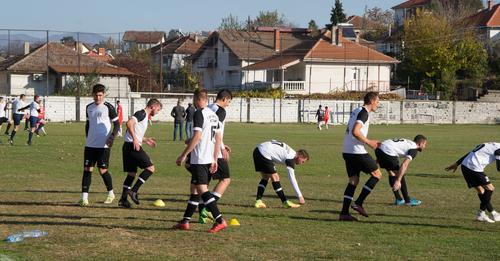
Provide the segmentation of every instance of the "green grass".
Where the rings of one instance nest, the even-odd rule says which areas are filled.
[[[457,159],[480,142],[500,140],[500,126],[472,125],[380,125],[371,127],[369,136],[380,140],[396,137],[412,137],[419,132],[429,137],[429,148],[412,162],[407,175],[411,195],[423,201],[422,207],[392,207],[393,197],[389,187],[386,173],[364,205],[371,216],[356,223],[341,223],[337,221],[347,177],[341,154],[344,126],[318,132],[313,125],[228,124],[224,141],[234,149],[231,160],[232,184],[220,202],[220,208],[226,218],[237,218],[242,224],[215,235],[206,233],[210,225],[192,224],[192,231],[174,231],[169,228],[182,217],[188,195],[189,173],[174,164],[184,144],[171,142],[171,124],[156,124],[148,130],[148,134],[160,140],[157,149],[146,148],[156,166],[157,171],[142,188],[142,204],[130,210],[100,204],[105,198],[105,188],[98,174],[94,173],[90,197],[91,207],[81,208],[75,204],[80,199],[84,137],[84,125],[74,124],[48,124],[49,137],[35,138],[33,147],[23,145],[28,134],[20,132],[13,147],[7,145],[4,135],[0,147],[0,237],[5,238],[8,234],[23,230],[42,229],[50,232],[47,238],[29,239],[19,243],[0,242],[0,260],[4,257],[23,260],[150,260],[209,259],[213,260],[340,259],[346,260],[391,259],[433,260],[438,259],[465,260],[480,259],[491,260],[500,259],[500,224],[475,223],[474,216],[479,206],[476,192],[468,190],[460,173],[444,173],[443,168]],[[312,159],[305,165],[297,167],[297,176],[307,204],[299,209],[283,209],[269,185],[264,199],[269,209],[253,209],[254,197],[260,177],[254,172],[251,152],[256,144],[273,138],[283,140],[295,149],[306,148]],[[119,195],[125,175],[121,170],[121,141],[117,141],[113,150],[110,170],[116,191]],[[279,167],[285,191],[291,198],[294,194],[284,168]],[[491,166],[486,170],[495,185],[498,181],[496,170]],[[165,208],[155,208],[151,204],[158,197],[166,202]],[[495,192],[492,203],[500,207],[500,196]],[[363,175],[361,180],[365,183],[367,176]]]

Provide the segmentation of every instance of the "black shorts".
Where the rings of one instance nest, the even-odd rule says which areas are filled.
[[[380,167],[385,169],[388,171],[399,171],[400,168],[398,156],[394,156],[388,155],[381,150],[382,149],[377,148],[375,151],[378,163],[379,163]]]
[[[30,116],[29,118],[30,126],[31,128],[35,128],[40,119],[39,118],[34,116]]]
[[[137,168],[145,169],[153,165],[153,164],[149,157],[143,149],[142,145],[139,151],[135,151],[133,143],[129,142],[125,142],[122,148],[123,166],[123,172],[137,173]]]
[[[370,155],[371,154],[357,154],[343,153],[343,157],[345,161],[347,172],[349,177],[355,176],[359,176],[359,175],[361,171],[368,174],[378,169],[378,166],[376,162]]]
[[[0,124],[2,124],[6,122],[8,122],[8,118],[4,117],[0,117]]]
[[[230,178],[230,174],[228,162],[225,160],[221,158],[218,158],[217,164],[218,162],[218,167],[217,172],[211,177],[214,179],[220,180],[221,179]]]
[[[110,149],[108,148],[99,148],[85,147],[84,154],[84,167],[94,167],[97,163],[97,167],[103,169],[107,169],[109,166]]]
[[[13,113],[13,117],[14,125],[20,125],[20,124],[22,120],[25,115],[23,114],[21,114]]]
[[[461,166],[462,173],[467,184],[469,188],[487,185],[491,183],[488,176],[483,172],[477,172],[472,170],[462,165]]]
[[[208,185],[209,182],[211,178],[211,175],[210,170],[211,164],[192,164],[186,169],[190,172],[192,176],[191,180],[191,184],[196,185]]]
[[[265,174],[273,174],[277,172],[274,163],[270,160],[264,157],[256,147],[253,152],[253,157],[254,161],[255,171],[264,173]]]

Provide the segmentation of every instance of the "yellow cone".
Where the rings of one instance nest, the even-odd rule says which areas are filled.
[[[158,199],[154,201],[153,204],[154,206],[159,207],[165,207],[165,203],[160,199]]]
[[[240,225],[239,221],[235,218],[231,218],[229,224],[232,226],[240,226]]]

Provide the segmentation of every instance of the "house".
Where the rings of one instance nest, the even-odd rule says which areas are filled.
[[[123,49],[124,47],[124,52],[128,52],[131,49],[135,47],[139,50],[142,51],[150,49],[153,47],[165,42],[166,40],[166,36],[165,32],[159,31],[126,31],[124,34],[122,39],[124,44]]]
[[[108,63],[115,59],[114,58],[109,51],[106,51],[106,49],[101,47],[100,47],[96,50],[94,49],[87,53],[85,54],[88,56],[94,59],[104,62]]]
[[[494,5],[492,0],[488,0],[486,8],[464,19],[464,26],[468,28],[475,28],[479,34],[479,37],[483,40],[490,40],[493,42],[500,42],[500,4],[496,4]]]
[[[183,67],[185,63],[185,59],[189,56],[193,55],[202,45],[202,41],[200,36],[196,35],[190,35],[186,36],[179,36],[168,40],[164,43],[155,47],[151,48],[151,52],[155,63],[159,64],[162,56],[163,67],[162,65],[163,70],[176,71]]]
[[[357,15],[353,15],[348,17],[346,23],[352,25],[356,34],[362,35],[368,32],[382,27],[382,25],[376,22]]]
[[[404,21],[407,19],[411,18],[416,15],[417,12],[421,10],[428,9],[432,3],[432,0],[409,0],[402,3],[391,8],[392,9],[394,10],[394,20],[396,27],[397,28],[401,27],[404,25]]]
[[[6,60],[0,63],[0,93],[10,95],[17,95],[21,94],[34,95],[51,95],[57,93],[62,90],[75,79],[74,77],[80,75],[83,79],[84,75],[97,74],[99,82],[105,85],[108,89],[107,95],[110,97],[127,97],[130,91],[128,77],[134,74],[124,68],[118,67],[92,58],[86,55],[83,55],[60,43],[52,42],[40,46],[32,51],[24,55]]]
[[[208,89],[227,88],[249,89],[265,87],[281,88],[288,93],[294,94],[325,93],[336,91],[358,91],[375,90],[383,92],[389,91],[390,83],[391,67],[398,61],[377,51],[362,45],[355,39],[343,36],[343,27],[336,27],[334,31],[326,30],[318,37],[312,37],[307,29],[277,28],[264,27],[252,32],[238,31],[223,31],[214,33],[193,57],[193,71],[200,74],[204,87]]]

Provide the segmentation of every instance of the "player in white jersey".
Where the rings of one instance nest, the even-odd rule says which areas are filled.
[[[118,205],[129,209],[131,205],[127,198],[128,194],[136,204],[140,204],[138,193],[139,189],[150,177],[155,171],[154,165],[150,158],[142,147],[142,143],[146,143],[149,147],[156,147],[156,142],[154,138],[147,137],[145,136],[148,126],[149,115],[153,116],[159,113],[162,108],[162,104],[156,99],[150,99],[145,108],[134,113],[134,114],[127,122],[127,130],[124,137],[124,143],[122,148],[123,164],[124,172],[128,173],[124,182],[121,198]],[[132,188],[132,184],[137,174],[137,168],[143,169],[134,186]]]
[[[33,134],[37,128],[37,124],[39,120],[40,105],[41,99],[39,95],[34,95],[34,99],[31,103],[24,107],[19,110],[23,111],[29,108],[29,119],[30,126],[27,144],[31,146],[32,144],[32,140]]]
[[[421,201],[410,197],[408,193],[406,181],[404,176],[410,163],[417,155],[417,153],[422,151],[426,148],[427,142],[427,138],[422,135],[418,135],[412,140],[414,141],[402,138],[385,140],[381,144],[375,151],[378,163],[380,167],[386,169],[389,175],[389,183],[393,191],[395,198],[395,205],[400,205],[417,206],[421,204]],[[400,166],[399,164],[399,158],[405,158]],[[400,189],[403,196],[400,195]]]
[[[11,133],[8,141],[12,146],[14,143],[14,138],[19,128],[19,126],[22,120],[25,116],[25,112],[20,110],[21,108],[25,107],[25,103],[26,97],[24,94],[21,94],[19,98],[13,101],[12,106],[12,116],[14,124],[14,128]]]
[[[3,97],[0,96],[0,130],[2,125],[2,124],[6,122],[10,125],[10,122],[7,116],[7,110],[8,100]],[[8,128],[10,127],[7,127],[5,134],[7,135],[8,133]]]
[[[228,163],[230,156],[231,150],[229,146],[225,145],[223,141],[225,126],[226,111],[225,109],[229,106],[232,99],[232,94],[228,89],[224,89],[219,91],[213,104],[208,105],[208,108],[215,112],[218,117],[220,124],[220,131],[221,139],[220,154],[218,158],[218,167],[217,171],[211,178],[219,181],[214,188],[212,193],[217,202],[220,199],[226,190],[230,183],[230,172]],[[199,211],[199,223],[205,224],[207,219],[211,217],[204,206],[203,201],[201,201],[198,207]]]
[[[207,232],[214,233],[226,228],[227,224],[217,206],[217,202],[213,195],[208,189],[208,185],[210,174],[216,173],[218,166],[217,160],[221,150],[221,142],[220,123],[217,115],[209,108],[207,108],[208,102],[208,96],[206,90],[198,89],[194,91],[193,104],[197,107],[197,111],[195,112],[193,121],[194,125],[192,138],[187,146],[176,160],[176,165],[181,166],[186,160],[189,153],[190,155],[190,160],[188,169],[192,175],[190,187],[190,196],[183,218],[180,222],[173,226],[174,229],[189,230],[189,222],[199,204],[200,194],[205,206],[212,214],[216,221],[215,225]]]
[[[380,143],[376,140],[371,140],[367,138],[369,126],[369,113],[374,111],[378,108],[379,102],[378,93],[372,92],[368,92],[364,97],[364,105],[356,109],[351,113],[344,139],[343,148],[343,157],[345,161],[349,181],[344,193],[343,205],[339,220],[344,221],[358,221],[355,217],[351,216],[349,212],[349,206],[367,218],[368,216],[362,205],[367,196],[368,196],[382,176],[381,172],[377,165],[376,161],[367,152],[364,146],[366,144],[375,150]],[[371,175],[365,184],[357,200],[351,205],[356,188],[359,182],[359,176],[361,171]]]
[[[299,200],[299,203],[304,204],[305,202],[295,177],[295,165],[302,165],[310,159],[307,151],[301,149],[296,152],[289,146],[281,141],[272,140],[260,144],[254,149],[253,154],[254,166],[256,171],[261,173],[261,180],[258,185],[255,206],[257,208],[265,208],[267,207],[262,200],[263,194],[270,178],[271,179],[273,188],[278,196],[281,200],[284,207],[289,208],[297,208],[301,206],[294,203],[287,199],[281,186],[280,179],[274,164],[281,164],[286,166],[290,180]]]
[[[91,182],[91,178],[93,169],[96,164],[108,192],[107,199],[103,202],[106,204],[111,204],[115,197],[113,190],[112,179],[111,175],[108,171],[109,164],[110,150],[119,129],[118,118],[115,108],[109,103],[105,101],[105,93],[106,87],[101,84],[95,84],[92,91],[94,101],[86,106],[86,123],[85,127],[86,135],[86,142],[84,152],[84,168],[82,180],[82,197],[79,202],[80,206],[84,207],[89,205],[88,195]],[[113,129],[110,128],[113,123]]]
[[[500,214],[496,211],[494,209],[491,203],[491,199],[494,189],[494,187],[489,178],[484,172],[485,167],[496,160],[496,167],[497,171],[500,171],[500,143],[496,142],[488,142],[479,145],[473,150],[465,155],[456,162],[444,169],[447,171],[451,171],[455,172],[459,165],[461,166],[462,173],[469,188],[475,187],[480,201],[480,209],[475,220],[491,223],[500,221]],[[486,209],[492,214],[493,220],[486,213]]]

